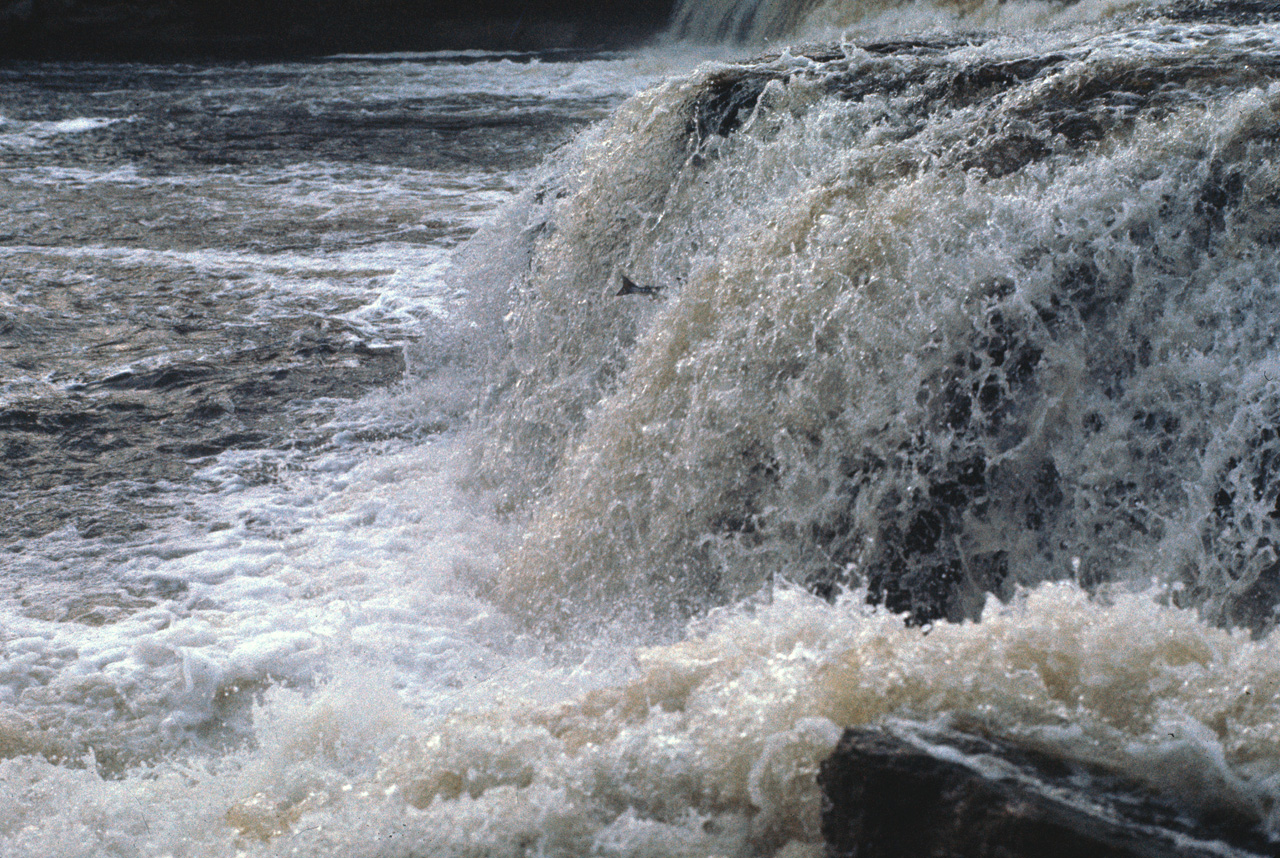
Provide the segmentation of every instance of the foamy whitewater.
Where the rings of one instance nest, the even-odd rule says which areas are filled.
[[[983,732],[1127,774],[1192,811],[1241,818],[1280,841],[1280,494],[1280,208],[1280,26],[1227,15],[1157,15],[1128,3],[684,3],[662,45],[609,56],[394,55],[251,67],[35,66],[7,69],[0,111],[0,420],[6,550],[0,557],[0,856],[820,856],[818,770],[846,727],[909,719]],[[652,290],[618,296],[623,276]]]

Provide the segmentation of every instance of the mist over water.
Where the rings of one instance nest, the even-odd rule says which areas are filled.
[[[917,2],[910,0],[683,0],[676,4],[669,32],[676,37],[702,43],[734,42],[747,45],[813,43],[855,37],[880,38],[895,34],[977,33],[998,30],[1041,30],[1103,20],[1123,13],[1160,6],[1127,0],[1082,0],[1070,3],[1048,2]]]
[[[981,732],[1124,774],[1187,809],[1280,836],[1280,654],[1275,633],[1279,363],[1275,355],[1280,30],[1247,11],[1157,11],[1093,4],[681,4],[664,45],[616,55],[395,54],[264,65],[126,66],[35,64],[6,68],[0,110],[0,445],[5,548],[0,568],[0,855],[821,856],[819,766],[846,727],[906,718]],[[765,59],[735,61],[725,39],[774,49]]]

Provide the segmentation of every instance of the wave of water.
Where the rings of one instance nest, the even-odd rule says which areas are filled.
[[[943,2],[908,0],[681,0],[676,5],[669,33],[676,38],[711,44],[727,41],[749,44],[831,41],[852,37],[866,38],[910,34],[1054,28],[1102,20],[1155,5],[1137,0],[1081,0],[1067,3],[1041,0],[1016,0],[1009,2],[950,0]]]
[[[1175,580],[1213,615],[1264,626],[1272,603],[1270,445],[1273,347],[1260,311],[1271,295],[1270,132],[1275,113],[1268,28],[1241,31],[1136,28],[1118,35],[982,45],[851,50],[835,58],[788,57],[747,68],[714,70],[639,97],[583,147],[580,163],[529,194],[527,278],[516,282],[502,323],[511,353],[496,384],[495,437],[484,450],[503,480],[522,472],[539,507],[522,553],[505,579],[522,605],[532,599],[564,617],[581,615],[581,604],[627,603],[637,580],[653,579],[662,606],[742,597],[777,575],[821,589],[862,580],[894,607],[926,618],[974,616],[986,593],[1065,576],[1087,584],[1119,578]],[[619,300],[612,285],[622,273],[665,287],[658,301]]]
[[[110,118],[90,117],[80,117],[50,122],[26,122],[10,120],[0,115],[0,150],[32,148],[47,145],[62,135],[77,134],[97,130],[120,120]]]
[[[122,548],[57,532],[45,538],[120,585],[81,602],[9,564],[0,667],[0,855],[785,856],[821,855],[816,770],[844,727],[897,718],[945,721],[1130,774],[1190,810],[1242,820],[1280,838],[1280,656],[1275,625],[1279,366],[1274,357],[1279,32],[1270,24],[1133,20],[1107,28],[854,43],[678,74],[630,99],[531,174],[530,185],[434,270],[404,387],[333,408],[317,447],[225,452],[204,461],[185,514]],[[202,266],[245,268],[273,287],[270,252],[199,257]],[[308,179],[288,192],[324,206],[343,202]],[[188,256],[142,253],[148,265],[188,265]],[[618,295],[623,276],[652,290]]]

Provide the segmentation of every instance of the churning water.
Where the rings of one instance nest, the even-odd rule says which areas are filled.
[[[685,41],[613,56],[394,55],[271,65],[25,65],[0,68],[0,535],[0,856],[814,856],[822,853],[815,772],[844,727],[903,717],[955,723],[1123,771],[1193,810],[1232,815],[1280,839],[1280,424],[1280,27],[1249,8],[1134,9],[1128,4],[685,3],[672,28],[684,40],[746,39],[771,56],[743,63]],[[835,35],[824,49],[778,49]],[[647,288],[619,296],[623,276]]]

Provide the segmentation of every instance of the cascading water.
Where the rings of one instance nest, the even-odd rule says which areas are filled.
[[[950,0],[946,2],[918,2],[914,0],[678,0],[669,33],[676,38],[714,45],[726,41],[748,44],[835,41],[851,37],[882,37],[888,33],[973,32],[996,30],[1054,27],[1099,20],[1146,6],[1138,0],[1083,0],[1067,3],[1024,0]]]
[[[684,0],[676,6],[671,31],[677,37],[709,43],[729,41],[755,41],[783,36],[793,31],[808,11],[818,4],[821,0],[808,0],[804,2],[739,2],[697,2],[693,0]]]
[[[105,83],[92,93],[94,123],[43,114],[0,124],[12,227],[41,238],[4,251],[6,337],[31,332],[31,354],[66,330],[50,306],[112,331],[146,300],[182,348],[147,328],[149,355],[126,372],[100,361],[128,337],[74,354],[81,376],[17,377],[1,392],[130,413],[146,383],[207,422],[261,419],[261,450],[221,430],[166,469],[167,504],[133,534],[54,528],[5,556],[0,632],[0,857],[293,855],[817,858],[823,850],[817,770],[845,727],[902,719],[952,725],[1109,770],[1185,809],[1280,840],[1280,556],[1280,368],[1274,322],[1280,301],[1280,27],[1269,9],[1243,4],[1125,11],[1125,4],[682,3],[672,28],[686,37],[808,41],[841,27],[846,39],[688,71],[688,45],[596,59],[476,55],[343,58],[254,70],[254,86],[227,84],[244,69],[206,69],[151,81],[182,92],[181,110]],[[267,396],[311,360],[333,375],[365,358],[340,335],[406,340],[406,383],[341,405],[319,396],[296,416]],[[52,419],[4,400],[9,457],[36,457]],[[597,119],[535,169],[516,145],[530,131],[557,140]],[[162,194],[207,201],[207,229],[189,229],[192,205],[152,206]],[[152,134],[163,162],[121,167]],[[291,325],[288,345],[259,346],[263,331]],[[269,146],[244,152],[245,128],[269,131]],[[250,367],[209,393],[233,357]],[[54,204],[95,216],[39,220]],[[110,490],[146,503],[141,478]],[[63,142],[74,126],[97,143]]]
[[[1280,263],[1272,243],[1277,59],[1260,45],[1268,29],[1168,33],[1162,24],[1082,39],[1002,40],[881,45],[712,70],[637,98],[528,195],[528,270],[513,285],[491,450],[513,452],[498,473],[531,473],[537,502],[528,536],[501,579],[513,602],[580,623],[585,605],[672,616],[745,597],[776,576],[828,594],[841,585],[869,586],[872,598],[920,619],[976,617],[988,592],[1008,598],[1018,586],[1065,578],[1083,584],[1160,579],[1218,621],[1267,628],[1280,586],[1274,553],[1276,360],[1268,312]],[[657,301],[614,296],[621,272],[664,286]],[[655,604],[635,605],[636,586],[651,587]]]

